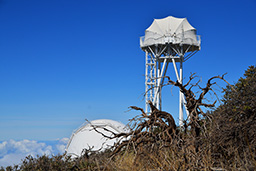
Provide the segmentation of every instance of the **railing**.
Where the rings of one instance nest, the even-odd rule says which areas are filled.
[[[141,36],[140,39],[140,47],[143,47],[144,42],[145,38],[145,36]]]
[[[197,35],[197,38],[198,46],[201,46],[201,35]]]
[[[147,39],[147,42],[150,42],[151,41],[155,43],[147,43],[146,45],[145,40],[145,36],[141,36],[140,39],[140,47],[143,47],[155,44],[161,44],[170,43],[177,44],[181,43],[181,39],[178,37],[169,36],[169,37],[164,36],[157,38],[158,39],[152,37],[152,38]],[[196,41],[197,41],[196,43],[192,43],[193,45],[198,46],[200,47],[201,43],[201,37],[200,35],[196,35]],[[185,40],[189,40],[191,38],[185,38]],[[191,39],[192,41],[190,42],[193,42],[193,39]]]

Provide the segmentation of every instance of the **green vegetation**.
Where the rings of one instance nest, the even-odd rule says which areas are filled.
[[[20,166],[8,166],[6,170],[102,170],[121,170],[125,171],[136,170],[256,170],[256,70],[256,66],[250,66],[245,72],[244,77],[242,77],[233,85],[228,85],[224,90],[223,103],[214,110],[210,112],[204,113],[199,106],[207,107],[211,107],[216,103],[210,104],[205,104],[201,102],[205,94],[212,89],[210,87],[216,83],[211,81],[214,79],[220,79],[224,80],[223,76],[213,77],[209,79],[205,88],[200,88],[201,92],[197,98],[191,90],[196,84],[187,88],[176,82],[170,81],[170,83],[181,88],[185,95],[188,109],[191,115],[191,121],[184,121],[184,127],[180,128],[173,125],[170,114],[158,110],[151,106],[153,112],[147,116],[140,107],[131,107],[136,110],[140,110],[142,114],[139,119],[131,119],[135,123],[133,134],[125,135],[114,135],[121,137],[131,137],[131,141],[121,142],[108,151],[100,153],[92,153],[73,160],[64,155],[56,156],[43,156],[34,158],[29,155]],[[193,79],[192,75],[189,82]]]

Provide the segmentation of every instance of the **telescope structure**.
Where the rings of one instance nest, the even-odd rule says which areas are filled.
[[[193,56],[196,53],[200,50],[201,41],[200,36],[196,34],[196,29],[192,26],[190,24],[186,18],[178,18],[170,16],[162,19],[154,19],[153,23],[147,28],[145,32],[145,36],[140,37],[140,47],[145,53],[145,108],[145,112],[148,113],[150,108],[149,107],[148,100],[152,101],[153,104],[161,111],[162,105],[161,91],[164,84],[164,80],[168,69],[170,67],[170,63],[172,63],[178,81],[182,84],[183,82],[183,63]],[[186,109],[186,102],[183,94],[180,90],[179,95],[179,125],[181,126],[183,123],[183,105]],[[187,110],[186,111],[189,118]],[[179,66],[177,66],[179,62]]]
[[[129,131],[129,129],[123,124],[119,122],[113,120],[105,119],[100,119],[98,120],[94,120],[90,122],[86,122],[78,129],[74,131],[66,147],[66,151],[67,155],[73,157],[71,158],[79,157],[83,154],[84,150],[88,150],[91,148],[96,151],[103,151],[109,147],[109,146],[113,146],[119,139],[117,138],[113,139],[109,139],[105,137],[101,134],[95,131],[94,127],[95,128],[100,132],[108,136],[113,136],[112,132],[113,133],[125,133]],[[109,130],[111,131],[106,131]]]

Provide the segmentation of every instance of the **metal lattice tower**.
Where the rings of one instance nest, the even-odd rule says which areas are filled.
[[[200,45],[201,43],[200,36],[196,35],[196,29],[189,24],[186,18],[176,18],[170,16],[162,19],[155,19],[151,25],[145,32],[145,36],[140,38],[140,45],[141,49],[145,52],[145,86],[145,112],[148,113],[150,108],[149,109],[148,100],[152,101],[157,108],[161,110],[162,104],[161,91],[168,68],[171,62],[176,74],[177,79],[181,84],[183,81],[183,63],[191,57],[200,50]],[[179,97],[179,124],[182,125],[183,123],[183,105],[186,109],[185,103],[185,99],[183,94],[180,90]],[[179,67],[177,67],[177,63],[179,63]],[[187,114],[188,117],[188,111]]]

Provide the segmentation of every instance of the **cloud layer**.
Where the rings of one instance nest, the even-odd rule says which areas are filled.
[[[66,144],[68,143],[68,138],[62,138],[62,139],[54,141],[43,141],[25,140],[17,141],[10,139],[12,140],[4,141],[0,142],[0,166],[4,167],[16,164],[20,164],[22,160],[23,159],[27,156],[30,155],[34,157],[43,155],[47,155],[51,156],[52,155],[63,154],[65,151]]]

